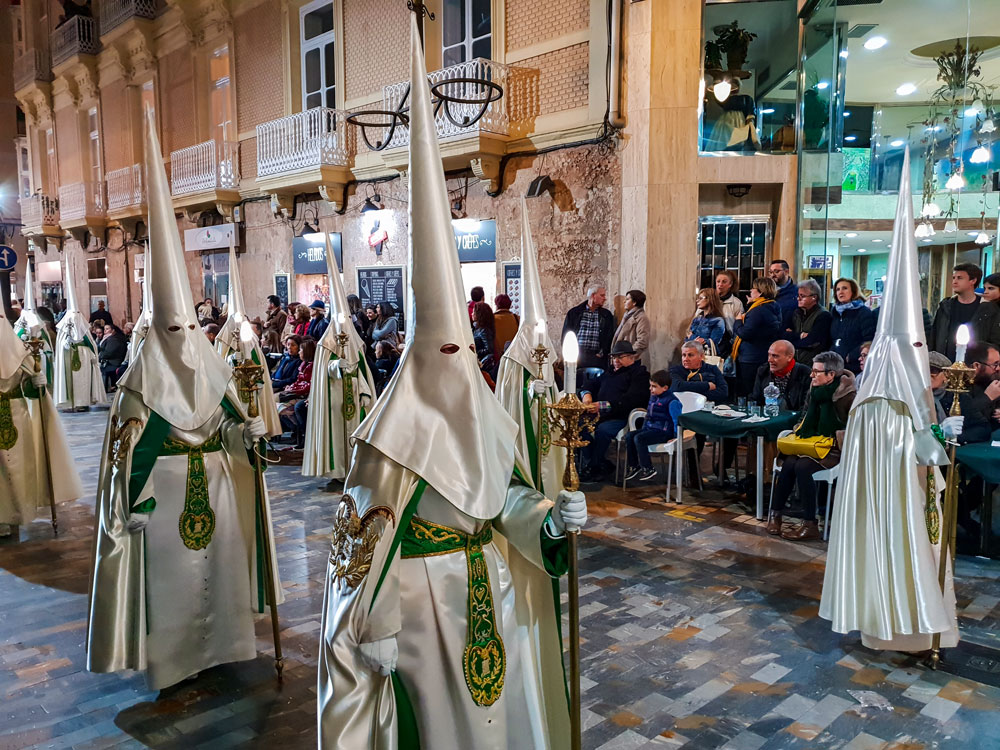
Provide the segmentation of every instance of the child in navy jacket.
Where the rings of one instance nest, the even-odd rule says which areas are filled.
[[[650,376],[650,394],[645,421],[640,429],[628,433],[627,437],[628,467],[626,471],[626,480],[650,481],[658,475],[652,465],[649,446],[666,442],[674,438],[676,433],[674,417],[671,412],[671,403],[677,403],[677,399],[670,391],[670,377],[667,371],[659,370]]]

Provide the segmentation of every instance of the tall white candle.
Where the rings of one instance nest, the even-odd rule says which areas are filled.
[[[544,346],[544,336],[546,325],[545,319],[541,319],[536,322],[535,328],[536,346]]]
[[[970,338],[968,326],[964,324],[958,327],[956,334],[956,352],[955,363],[964,363],[967,348]]]
[[[579,354],[579,350],[577,338],[573,331],[569,331],[563,341],[563,358],[565,363],[564,384],[564,389],[567,394],[576,394],[576,367]]]

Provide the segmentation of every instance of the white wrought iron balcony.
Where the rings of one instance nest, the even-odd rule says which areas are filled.
[[[143,164],[133,164],[131,166],[111,171],[106,174],[107,196],[107,211],[111,213],[143,206],[147,200],[143,180]]]
[[[529,86],[514,85],[519,75],[528,71],[482,58],[477,58],[428,73],[430,86],[436,86],[451,98],[470,101],[466,103],[437,101],[435,108],[436,129],[441,139],[470,134],[489,133],[501,136],[511,136],[511,124],[531,109],[522,100],[528,93]],[[405,81],[383,87],[383,109],[389,111],[409,110],[410,105],[409,82]],[[409,127],[399,126],[394,132],[387,148],[403,147],[409,143]],[[488,84],[471,82],[470,79],[495,84],[503,93],[503,97],[497,97],[497,91]]]
[[[209,140],[191,147],[171,152],[171,191],[174,196],[188,195],[215,190],[237,190],[239,182],[239,142]]]
[[[59,186],[60,223],[64,225],[85,223],[96,218],[103,218],[105,214],[104,183],[99,181],[96,182],[80,182]]]
[[[352,129],[345,124],[343,111],[325,108],[315,108],[261,124],[256,127],[257,169],[258,177],[292,172],[326,166],[348,166],[353,153]]]
[[[100,7],[100,33],[105,35],[132,18],[154,19],[160,3],[155,0],[102,0]]]
[[[14,90],[20,90],[28,86],[35,81],[52,81],[52,75],[47,55],[38,49],[31,49],[14,60]]]
[[[85,54],[94,55],[99,51],[100,45],[96,21],[93,17],[74,16],[55,29],[51,35],[52,66],[57,66],[75,55]]]
[[[42,193],[37,193],[27,197],[19,199],[21,210],[21,223],[26,228],[34,228],[46,226],[55,226],[59,224],[59,200]]]

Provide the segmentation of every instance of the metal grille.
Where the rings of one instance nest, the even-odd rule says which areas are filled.
[[[353,152],[349,130],[344,122],[345,112],[338,110],[323,108],[316,108],[258,125],[256,129],[257,135],[257,174],[261,176],[295,171],[324,165],[337,166],[348,166]]]
[[[94,18],[79,16],[74,16],[53,31],[51,35],[52,65],[56,66],[77,54],[97,54],[100,48],[100,44],[97,29],[97,24]]]
[[[731,270],[737,275],[739,290],[748,290],[754,278],[764,274],[770,237],[768,217],[760,216],[734,217],[713,217],[700,218],[699,245],[699,287],[714,287],[714,277],[719,270]]]

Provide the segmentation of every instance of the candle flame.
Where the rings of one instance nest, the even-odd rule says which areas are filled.
[[[576,334],[572,331],[568,331],[563,342],[563,357],[565,362],[575,364],[579,356],[579,348]]]
[[[966,346],[970,340],[970,333],[967,325],[962,325],[957,329],[956,338],[956,343],[960,346]]]

